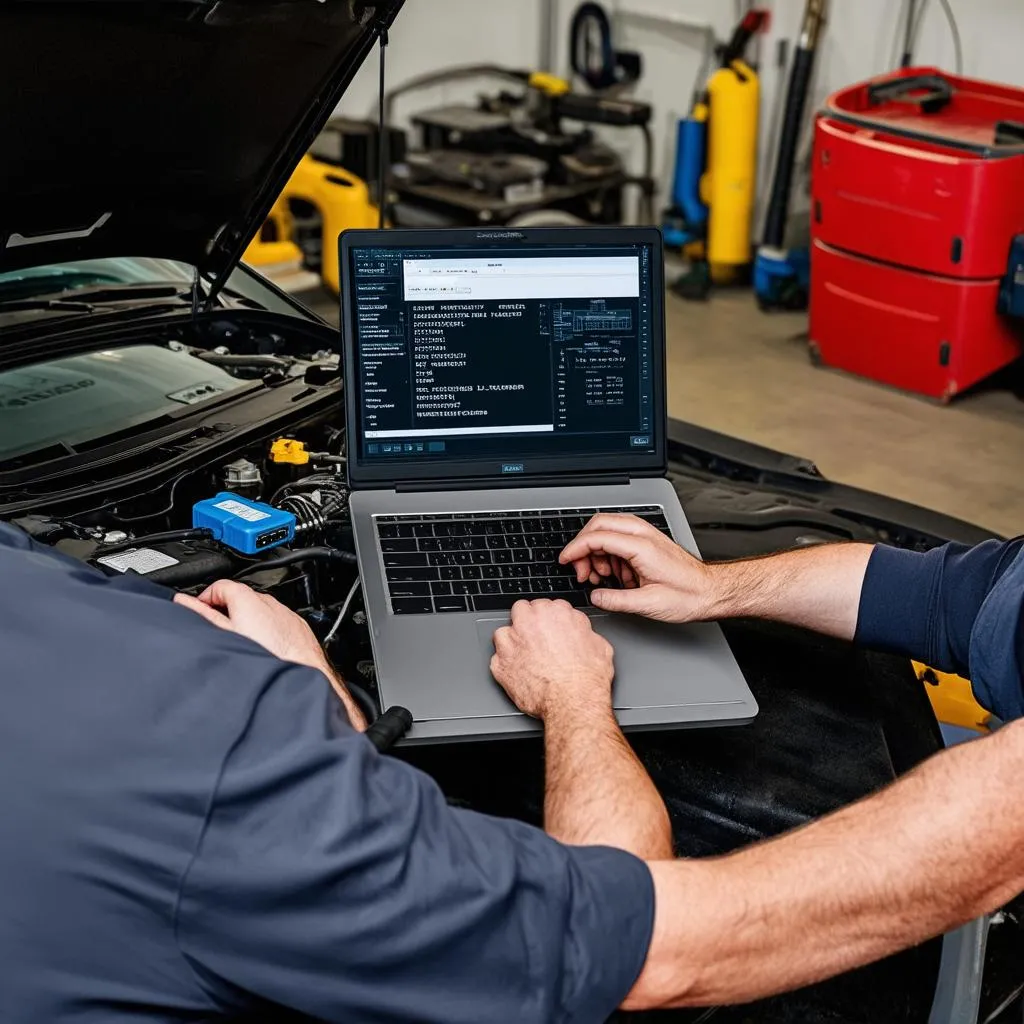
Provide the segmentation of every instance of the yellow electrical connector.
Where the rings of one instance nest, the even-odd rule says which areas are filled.
[[[559,96],[568,93],[571,87],[567,80],[546,72],[534,72],[529,75],[528,85],[549,96]]]
[[[278,463],[297,465],[307,465],[310,460],[310,454],[307,450],[304,443],[293,439],[285,438],[278,438],[272,444],[270,450],[270,457],[273,462]]]

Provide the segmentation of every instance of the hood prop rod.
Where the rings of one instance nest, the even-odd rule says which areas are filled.
[[[193,327],[197,327],[199,309],[202,301],[205,297],[202,288],[200,271],[197,265],[194,270],[191,292],[191,316]]]
[[[385,53],[388,42],[388,31],[386,27],[381,29],[379,36],[379,73],[378,140],[377,197],[379,216],[379,229],[385,229],[386,213],[386,166],[388,155],[385,112]]]

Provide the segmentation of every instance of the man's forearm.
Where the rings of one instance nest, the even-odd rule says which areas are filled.
[[[597,703],[583,706],[567,704],[551,710],[545,719],[546,786],[545,807],[545,830],[555,838],[570,845],[606,845],[625,850],[645,859],[654,860],[672,857],[671,829],[666,808],[651,780],[621,732],[610,708]]]
[[[368,725],[365,716],[351,695],[342,677],[326,660],[321,669],[328,679],[337,696],[342,703],[353,727],[360,732],[365,732]]]
[[[864,544],[838,544],[814,546],[765,558],[709,565],[712,592],[708,609],[710,618],[754,617],[789,623],[845,639],[852,639],[856,631],[860,596],[873,546]]]
[[[1024,786],[1024,723],[1010,726],[993,736],[943,753],[881,793],[786,836],[716,860],[652,864],[657,896],[655,934],[645,969],[627,1005],[635,1008],[742,1002],[798,987],[886,956],[997,908],[1024,888],[1024,822],[1013,812]]]

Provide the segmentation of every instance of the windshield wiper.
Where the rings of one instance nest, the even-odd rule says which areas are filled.
[[[94,304],[86,302],[63,299],[20,299],[14,300],[0,301],[0,310],[14,312],[22,311],[49,310],[73,312],[91,312],[99,308]]]
[[[104,285],[92,288],[69,289],[64,291],[39,295],[34,297],[5,300],[0,299],[0,311],[12,311],[50,310],[74,312],[91,312],[125,303],[155,299],[175,298],[188,299],[190,293],[173,284],[157,284],[139,283],[122,285]]]
[[[160,284],[136,283],[117,285],[103,285],[92,288],[73,289],[50,297],[56,300],[78,301],[99,304],[115,304],[121,302],[150,299],[176,297],[184,299],[190,298],[190,291],[172,283]]]

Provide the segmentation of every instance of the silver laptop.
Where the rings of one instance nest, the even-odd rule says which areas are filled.
[[[633,511],[696,554],[693,537],[666,473],[667,460],[662,245],[659,231],[640,227],[518,230],[348,231],[341,236],[342,315],[351,514],[382,704],[406,706],[415,718],[408,742],[435,742],[535,734],[540,724],[518,712],[489,674],[493,635],[519,599],[561,597],[591,614],[594,628],[615,645],[614,705],[624,729],[736,724],[752,720],[758,708],[717,625],[671,626],[597,612],[571,570],[557,563],[560,551],[596,511]]]

